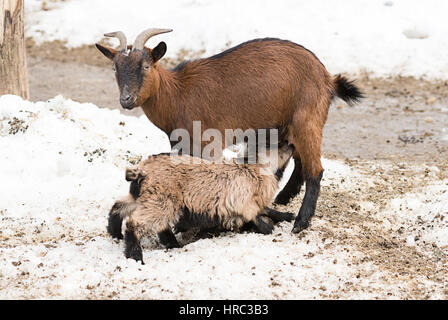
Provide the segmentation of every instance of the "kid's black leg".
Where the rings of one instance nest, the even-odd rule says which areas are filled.
[[[180,248],[181,246],[178,242],[175,236],[170,228],[168,228],[163,231],[158,233],[159,240],[162,245],[169,249],[174,248]]]
[[[139,241],[133,229],[129,227],[126,231],[125,236],[125,254],[126,258],[131,258],[137,261],[141,261],[142,264],[144,264],[143,259],[142,253],[142,249]]]
[[[274,227],[272,221],[269,217],[262,215],[258,215],[253,222],[256,228],[256,232],[264,234],[271,234],[273,231]]]
[[[268,217],[272,219],[274,223],[278,223],[284,221],[290,222],[294,219],[295,215],[292,213],[288,212],[284,212],[278,211],[274,209],[270,208],[265,208],[265,213]]]
[[[109,216],[107,230],[110,235],[114,238],[120,239],[124,239],[121,231],[122,225],[122,220],[123,220],[120,215],[121,202],[116,202],[111,209],[109,213]]]
[[[277,196],[274,202],[277,204],[285,205],[289,203],[291,199],[295,197],[296,195],[300,193],[301,187],[304,183],[304,179],[302,169],[302,165],[299,157],[294,159],[294,169],[292,173],[290,178],[285,186],[282,190]]]

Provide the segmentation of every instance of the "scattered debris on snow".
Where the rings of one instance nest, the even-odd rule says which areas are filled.
[[[393,167],[381,162],[363,164],[337,160],[322,159],[325,170],[317,212],[310,228],[298,235],[291,233],[292,223],[280,223],[271,235],[225,233],[210,239],[198,239],[188,233],[177,236],[184,248],[165,250],[152,236],[143,241],[145,266],[123,256],[123,243],[111,239],[106,232],[107,214],[114,201],[128,192],[128,185],[124,179],[124,168],[151,154],[169,150],[168,137],[144,117],[136,118],[122,115],[116,110],[101,109],[91,104],[81,104],[59,96],[46,102],[29,102],[15,96],[1,96],[0,101],[0,148],[4,151],[0,160],[0,198],[0,299],[82,299],[86,298],[101,299],[304,299],[327,298],[339,299],[404,298],[446,298],[447,241],[446,230],[448,218],[447,180],[439,180],[437,168],[408,168],[404,166]],[[304,191],[286,209],[297,213]],[[420,187],[403,188],[411,179],[417,179]],[[402,172],[418,172],[410,176],[402,176]]]

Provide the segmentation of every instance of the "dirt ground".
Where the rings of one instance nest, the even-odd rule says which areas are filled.
[[[418,190],[430,183],[448,178],[448,81],[431,81],[406,77],[378,79],[365,74],[357,77],[356,82],[367,97],[358,105],[350,107],[341,101],[336,101],[331,108],[325,129],[322,149],[324,158],[343,160],[351,167],[375,178],[372,184],[341,193],[337,185],[330,184],[322,188],[316,215],[310,228],[297,236],[304,241],[311,238],[310,233],[317,233],[322,241],[333,239],[329,246],[343,246],[349,244],[356,247],[357,253],[353,257],[353,265],[370,263],[386,271],[397,281],[410,283],[397,298],[420,299],[430,298],[435,290],[448,298],[447,280],[448,276],[448,247],[439,247],[433,243],[421,243],[418,236],[414,237],[417,245],[409,246],[404,231],[411,229],[424,232],[426,225],[403,225],[404,230],[387,228],[384,221],[359,204],[364,202],[374,203],[377,211],[386,208],[391,200]],[[46,100],[59,94],[80,102],[90,102],[105,108],[119,108],[124,114],[141,115],[141,111],[125,111],[119,107],[118,92],[110,63],[92,46],[69,50],[59,42],[48,43],[38,47],[30,39],[27,43],[31,101]],[[164,61],[166,66],[171,67],[184,58],[200,55],[182,52],[177,60]],[[289,204],[287,210],[298,211],[304,191]],[[345,295],[327,295],[323,289],[321,298],[339,298]],[[347,283],[344,290],[357,290],[352,284]],[[387,298],[387,293],[383,292],[376,297]],[[441,212],[442,217],[448,218],[448,212]],[[365,275],[360,272],[359,277],[369,276],[366,268]],[[393,279],[387,279],[388,283],[394,284]]]

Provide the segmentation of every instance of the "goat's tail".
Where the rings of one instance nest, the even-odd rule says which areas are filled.
[[[335,95],[351,105],[354,103],[358,103],[364,96],[358,87],[354,85],[354,81],[350,81],[345,77],[340,75],[336,75],[334,79],[335,91]]]

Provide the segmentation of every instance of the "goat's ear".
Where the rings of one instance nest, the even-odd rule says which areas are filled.
[[[110,48],[105,47],[97,43],[95,45],[100,52],[104,54],[103,55],[107,57],[108,59],[113,60],[118,51]]]
[[[166,43],[162,41],[153,49],[152,49],[151,53],[153,60],[153,62],[157,62],[159,59],[163,57],[166,52],[167,48],[167,47]]]

